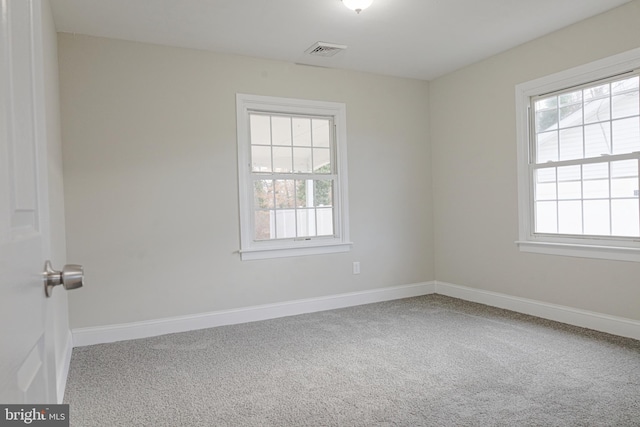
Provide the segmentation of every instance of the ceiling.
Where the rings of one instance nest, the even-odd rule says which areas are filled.
[[[343,6],[340,0],[51,0],[57,31],[237,54],[319,66],[357,70],[387,75],[429,80],[623,4],[631,0],[374,0],[373,5],[359,15]],[[318,41],[347,45],[347,49],[332,57],[309,56],[305,51]]]

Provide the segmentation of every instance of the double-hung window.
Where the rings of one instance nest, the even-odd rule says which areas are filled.
[[[564,255],[640,261],[640,51],[633,51],[606,60],[517,86],[519,149],[520,245],[521,250]]]
[[[349,251],[350,247],[348,232],[346,186],[346,153],[345,104],[237,94],[238,163],[239,171],[241,231],[241,256],[243,260]]]

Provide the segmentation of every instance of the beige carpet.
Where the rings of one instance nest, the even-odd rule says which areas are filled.
[[[76,348],[73,352],[65,399],[70,405],[72,426],[98,426],[640,426],[640,341],[621,338],[437,295],[426,296],[298,316],[124,342]]]

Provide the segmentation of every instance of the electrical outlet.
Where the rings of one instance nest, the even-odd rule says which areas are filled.
[[[360,274],[360,262],[353,262],[353,274]]]

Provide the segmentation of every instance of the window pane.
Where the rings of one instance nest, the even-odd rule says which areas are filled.
[[[272,172],[271,155],[271,148],[268,146],[251,146],[251,152],[252,172]]]
[[[577,128],[566,129],[560,131],[559,145],[560,147],[560,160],[569,160],[583,158],[583,130],[582,126]]]
[[[638,200],[636,199],[630,200],[612,200],[611,202],[612,234],[618,236],[640,236]]]
[[[313,133],[313,143],[314,147],[330,147],[330,120],[324,119],[312,119]]]
[[[293,118],[293,145],[298,146],[311,146],[311,119],[305,118]]]
[[[581,198],[581,171],[580,166],[576,165],[577,166],[567,166],[558,168],[558,199],[562,199],[566,200],[571,199],[577,199]]]
[[[583,176],[583,198],[588,199],[605,198],[609,197],[609,163],[598,163],[596,164],[587,164],[582,166]]]
[[[581,181],[568,181],[564,182],[558,182],[558,200],[564,200],[581,199]]]
[[[632,178],[615,178],[611,180],[611,198],[623,198],[636,197],[638,189],[638,177],[634,177]]]
[[[611,137],[610,126],[608,122],[604,123],[601,123],[585,126],[584,130],[585,132],[585,157],[598,157],[604,154],[611,154]]]
[[[612,116],[614,119],[623,117],[636,116],[639,114],[639,94],[638,91],[626,93],[620,95],[612,96]]]
[[[293,147],[294,163],[294,172],[299,173],[312,173],[312,148],[303,148]]]
[[[313,180],[296,180],[296,207],[313,207]]]
[[[543,183],[548,183],[550,182],[555,183],[556,181],[556,168],[543,168],[535,171],[536,177],[538,182]]]
[[[583,123],[583,119],[582,112],[581,108],[576,108],[576,106],[568,106],[560,109],[560,119],[559,126],[561,129],[566,128],[582,125]]]
[[[611,162],[611,174],[612,178],[616,178],[633,177],[638,175],[638,160],[632,159],[631,160],[627,160]]]
[[[638,197],[638,161],[634,159],[630,160],[611,162],[611,196],[617,198],[633,198]]]
[[[601,122],[610,120],[610,100],[607,96],[606,98],[596,99],[590,101],[586,101],[584,109],[584,120],[585,124],[592,123]]]
[[[546,98],[545,99],[541,99],[535,102],[535,108],[536,112],[538,111],[552,109],[556,109],[558,105],[557,103],[558,99],[556,95],[552,97]]]
[[[539,233],[557,233],[557,202],[553,201],[554,202],[536,202],[535,205],[536,209],[535,220],[536,220],[535,231]]]
[[[582,90],[578,90],[573,92],[561,94],[559,97],[559,105],[561,108],[570,105],[581,105],[582,101]]]
[[[613,154],[624,154],[636,151],[640,151],[640,119],[637,117],[634,118],[613,121]]]
[[[560,182],[580,180],[581,178],[581,169],[579,165],[573,166],[566,166],[557,168],[558,180]]]
[[[254,206],[257,210],[259,208],[264,209],[270,209],[274,207],[274,189],[272,180],[256,180],[254,183]]]
[[[612,83],[612,91],[614,94],[630,90],[637,89],[639,86],[639,76],[634,76],[629,78],[620,80]]]
[[[537,163],[544,163],[548,161],[558,161],[558,131],[551,131],[537,134],[537,146],[536,150],[537,156]]]
[[[297,235],[300,237],[316,236],[315,212],[315,209],[299,209],[296,211],[297,215]]]
[[[295,207],[295,180],[274,180],[275,200],[275,208],[291,208]]]
[[[535,200],[557,200],[557,188],[555,168],[543,168],[535,171],[536,182],[535,185]]]
[[[600,180],[585,180],[583,183],[583,199],[594,199],[609,198],[609,179],[602,179]]]
[[[609,200],[590,200],[584,202],[584,233],[592,235],[610,235],[610,221]]]
[[[328,236],[334,234],[333,227],[333,208],[320,208],[316,210],[317,220],[317,236]]]
[[[266,240],[270,239],[275,238],[275,225],[274,218],[275,218],[273,210],[260,210],[255,212],[254,240]]]
[[[535,120],[536,124],[536,132],[538,133],[555,129],[557,129],[558,121],[558,109],[552,109],[550,110],[537,111]]]
[[[272,145],[291,145],[292,138],[291,137],[291,118],[289,117],[272,116],[271,121],[272,119]]]
[[[285,238],[292,238],[296,237],[296,219],[295,210],[291,209],[285,210],[275,210],[276,238],[280,239]]]
[[[288,147],[273,147],[273,162],[274,172],[284,173],[288,173],[292,172],[292,148]]]
[[[560,128],[565,128],[583,124],[582,103],[582,90],[565,94],[559,96],[560,108]]]
[[[558,232],[562,234],[582,234],[582,202],[578,201],[562,201],[558,203]]]
[[[606,83],[602,85],[589,88],[583,90],[583,96],[586,104],[586,101],[598,98],[608,98],[610,93],[610,83]]]
[[[330,149],[320,148],[313,148],[313,171],[316,173],[331,173],[331,167],[330,163],[331,159],[330,153]]]
[[[250,114],[250,136],[251,144],[256,145],[270,145],[271,143],[270,117],[263,115]]]
[[[535,189],[535,200],[556,200],[556,182],[552,183],[537,183]]]
[[[316,180],[314,183],[314,206],[324,207],[329,206],[333,206],[333,195],[332,187],[333,181],[329,180]]]
[[[609,178],[609,163],[596,163],[594,164],[587,164],[583,165],[582,169],[583,173],[583,178],[586,180],[594,179]]]

